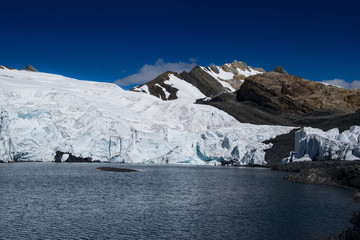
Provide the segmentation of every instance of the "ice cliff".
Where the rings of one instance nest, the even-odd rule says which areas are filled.
[[[222,158],[237,159],[243,164],[265,164],[263,150],[272,147],[261,142],[273,138],[278,135],[287,133],[292,129],[288,127],[244,124],[240,123],[226,113],[211,106],[193,104],[188,101],[163,101],[153,96],[135,92],[126,91],[114,84],[78,80],[52,74],[4,69],[0,69],[0,160],[4,162],[13,161],[53,161],[57,151],[101,161],[137,163],[178,163],[201,164],[211,161],[218,161]],[[62,161],[66,160],[67,155],[63,155]]]
[[[284,163],[295,161],[329,160],[360,160],[360,126],[352,126],[350,129],[340,133],[337,128],[332,129],[325,132],[319,129],[308,127],[302,128],[295,133],[295,152],[291,153],[291,155],[283,160]]]

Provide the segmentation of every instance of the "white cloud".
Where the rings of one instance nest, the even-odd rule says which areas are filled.
[[[339,86],[337,87],[348,88],[349,90],[350,86],[350,83],[345,81],[346,80],[340,79],[334,79],[332,80],[324,80],[323,83],[330,85]]]
[[[196,67],[195,59],[190,59],[191,63],[181,62],[172,63],[170,62],[164,62],[163,59],[158,59],[154,65],[145,64],[136,74],[133,74],[124,78],[116,80],[115,83],[120,86],[138,85],[152,80],[158,76],[159,75],[167,71],[171,71],[180,73],[183,71],[190,71],[195,65]]]
[[[351,82],[348,82],[343,79],[335,79],[331,80],[326,80],[322,81],[323,83],[340,87],[349,89],[353,89],[357,88],[360,89],[360,80],[355,80]]]

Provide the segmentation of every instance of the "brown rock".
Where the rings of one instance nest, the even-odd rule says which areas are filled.
[[[286,69],[284,69],[279,65],[274,69],[274,73],[275,72],[283,74],[287,74],[288,75],[287,71],[284,70]]]
[[[327,86],[319,82],[311,81],[295,76],[273,72],[266,73],[248,77],[237,93],[237,99],[240,101],[251,101],[263,107],[282,113],[307,113],[317,110],[321,111],[328,110],[338,110],[347,113],[352,113],[359,109],[360,109],[360,89],[351,90],[332,86]]]
[[[38,70],[29,64],[25,67],[25,69],[26,71],[39,72]]]

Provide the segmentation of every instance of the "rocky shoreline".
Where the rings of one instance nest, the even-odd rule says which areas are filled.
[[[297,172],[296,174],[292,174],[286,177],[287,180],[301,183],[324,184],[348,187],[356,190],[353,195],[356,200],[360,202],[360,161],[312,161],[310,162],[294,162],[286,164],[274,166],[270,169],[278,171]],[[355,240],[360,239],[360,211],[356,211],[350,222],[354,224],[354,227],[346,230],[339,234],[332,233],[320,240]]]

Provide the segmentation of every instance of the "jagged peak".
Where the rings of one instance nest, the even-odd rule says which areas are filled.
[[[240,62],[236,60],[234,60],[231,64],[232,67],[236,69],[238,68],[244,71],[247,70],[251,71],[250,70],[250,69],[248,65],[244,62]]]
[[[29,64],[25,67],[25,69],[26,71],[39,72],[36,68]]]
[[[171,71],[167,71],[161,74],[157,77],[154,79],[160,79],[158,78],[164,79],[164,78],[168,80],[170,77],[170,75],[175,75],[173,76],[179,77],[179,74],[177,72]]]
[[[253,69],[259,72],[261,72],[266,73],[266,72],[263,68],[257,67],[253,68]]]
[[[274,72],[278,72],[277,73],[289,75],[286,70],[279,65],[275,67],[277,68],[274,69]]]

